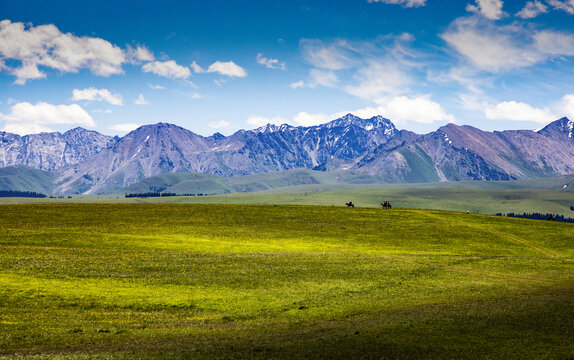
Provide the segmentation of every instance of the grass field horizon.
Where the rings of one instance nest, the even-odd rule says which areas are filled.
[[[0,356],[24,358],[355,358],[566,358],[574,356],[574,224],[497,217],[439,210],[358,208],[288,205],[84,203],[58,204],[1,205],[0,268]]]

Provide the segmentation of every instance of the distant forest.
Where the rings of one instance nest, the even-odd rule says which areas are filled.
[[[37,198],[43,198],[47,197],[47,195],[40,193],[37,192],[23,191],[3,190],[0,190],[0,197],[16,197]]]
[[[510,217],[523,218],[539,220],[545,220],[556,221],[561,222],[574,223],[574,219],[566,217],[563,215],[554,214],[546,213],[545,214],[541,213],[524,213],[520,214],[512,213],[503,214],[501,213],[497,213],[496,216],[505,216]]]

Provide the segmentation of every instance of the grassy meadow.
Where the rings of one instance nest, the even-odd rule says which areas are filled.
[[[434,210],[288,206],[173,204],[87,204],[1,205],[0,214],[0,357],[37,359],[188,358],[573,358],[574,352],[574,224],[506,218]]]

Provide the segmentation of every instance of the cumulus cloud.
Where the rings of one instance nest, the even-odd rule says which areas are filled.
[[[488,119],[495,120],[526,121],[534,122],[544,124],[551,122],[558,117],[546,108],[541,109],[533,107],[530,105],[522,102],[510,101],[504,101],[506,102],[501,102],[495,105],[490,105],[485,108],[485,114]]]
[[[426,0],[368,0],[369,3],[376,3],[393,4],[397,4],[407,8],[414,7],[418,7],[425,6],[426,4]]]
[[[90,101],[104,101],[109,103],[113,105],[117,105],[119,106],[123,105],[123,98],[121,94],[115,94],[111,93],[108,89],[97,89],[92,87],[81,90],[75,88],[73,91],[72,101],[77,101],[85,100]]]
[[[305,112],[300,112],[294,116],[293,121],[296,124],[302,126],[313,126],[325,123],[336,118],[325,114],[313,114]]]
[[[467,4],[466,11],[478,13],[491,20],[498,20],[507,15],[507,14],[502,11],[503,5],[503,0],[476,0],[476,5]]]
[[[560,102],[558,107],[561,115],[563,115],[567,116],[570,120],[574,120],[574,94],[568,94],[563,97]]]
[[[130,132],[138,128],[144,124],[130,123],[123,123],[121,124],[116,124],[109,127],[109,129],[120,132],[125,133]]]
[[[537,0],[533,0],[535,1],[528,1],[523,9],[516,14],[516,16],[521,18],[524,19],[529,19],[534,18],[543,13],[549,12],[548,11],[548,9],[546,5]]]
[[[264,57],[261,53],[257,53],[256,59],[257,63],[271,69],[276,69],[285,71],[286,70],[286,66],[284,62],[279,62],[279,60],[277,59],[268,58]]]
[[[191,72],[187,67],[179,65],[173,60],[162,62],[158,61],[146,63],[142,67],[142,71],[146,72],[150,72],[155,74],[161,76],[173,79],[186,79],[191,76]]]
[[[280,125],[284,124],[288,124],[289,122],[288,120],[284,118],[279,116],[273,117],[270,118],[256,115],[250,115],[247,120],[247,124],[248,124],[255,127],[259,127],[264,126],[268,124]]]
[[[474,17],[457,19],[441,37],[458,52],[480,69],[492,72],[498,72],[515,68],[526,67],[541,63],[549,59],[564,56],[574,56],[574,34],[549,31],[533,31],[529,28],[516,24],[497,26],[489,22],[481,21]]]
[[[211,64],[208,68],[206,72],[209,73],[219,73],[219,74],[231,77],[247,77],[247,72],[243,68],[231,61],[226,62],[216,61],[215,63]]]
[[[547,0],[547,1],[553,8],[558,10],[562,10],[570,14],[574,14],[574,0]]]
[[[94,127],[95,123],[91,117],[83,108],[76,104],[68,105],[54,105],[43,102],[39,102],[34,105],[27,102],[21,102],[11,106],[9,114],[0,116],[0,120],[6,121],[3,131],[15,133],[22,135],[35,133],[52,131],[49,126],[65,124],[70,125],[77,125],[90,127]]]
[[[113,112],[113,111],[108,109],[95,109],[90,112],[95,113],[112,114]]]
[[[376,99],[376,106],[369,107],[352,111],[356,116],[367,118],[378,115],[381,115],[388,118],[396,124],[403,124],[411,122],[426,124],[431,124],[437,122],[454,122],[455,118],[446,112],[439,103],[432,101],[428,95],[411,97],[403,96]]]
[[[77,73],[81,69],[89,69],[94,75],[105,76],[123,73],[122,64],[127,61],[125,52],[120,48],[100,38],[90,37],[78,37],[69,33],[63,33],[54,25],[31,26],[20,22],[13,22],[4,19],[0,24],[0,58],[13,60],[21,64],[17,67],[11,67],[4,65],[4,67],[17,78],[15,83],[22,85],[28,80],[47,77],[45,73],[41,71],[39,67],[49,68],[63,72]]]
[[[145,99],[145,98],[143,94],[139,94],[137,98],[134,101],[135,104],[138,105],[146,105],[150,103]]]

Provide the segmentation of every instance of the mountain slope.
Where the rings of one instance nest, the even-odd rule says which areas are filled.
[[[204,137],[178,126],[165,123],[142,126],[120,139],[79,128],[63,133],[48,133],[23,136],[0,132],[0,167],[15,164],[54,171],[57,185],[55,189],[56,193],[110,193],[154,176],[165,174],[194,173],[212,174],[226,177],[278,172],[294,169],[311,169],[327,172],[348,170],[373,176],[380,182],[403,183],[472,180],[507,180],[549,177],[574,173],[574,125],[567,117],[552,122],[539,131],[521,130],[487,132],[470,126],[446,125],[429,134],[421,135],[404,130],[397,130],[391,121],[379,116],[365,120],[349,114],[325,124],[308,127],[282,126],[269,125],[253,130],[241,130],[227,137],[220,134]],[[240,191],[211,177],[186,181],[196,181],[193,185],[179,185],[178,192],[201,185],[207,194],[213,192]],[[266,185],[256,185],[250,182],[246,189],[264,189]]]
[[[10,166],[8,167],[0,168],[0,190],[36,192],[46,194],[52,194],[54,191],[54,173],[30,168],[22,166]]]
[[[116,139],[99,133],[81,128],[76,128],[61,134],[56,132],[35,134],[23,136],[4,132],[0,132],[0,167],[4,167],[16,165],[21,165],[41,170],[50,171],[54,171],[62,167],[78,163],[99,152],[113,143]]]
[[[144,126],[130,133],[111,146],[86,161],[65,169],[58,178],[58,190],[63,193],[100,193],[112,191],[155,175],[169,173],[196,172],[229,176],[245,175],[288,170],[296,168],[316,168],[322,170],[349,169],[365,152],[387,141],[398,132],[390,121],[381,117],[361,119],[350,114],[326,124],[311,127],[275,126],[270,125],[251,131],[242,130],[228,137],[220,136],[202,137],[178,126],[162,123]]]
[[[362,158],[353,169],[373,174],[382,172],[392,175],[394,180],[411,182],[415,181],[456,180],[508,180],[555,176],[574,173],[574,141],[572,141],[572,122],[565,118],[551,123],[541,131],[519,130],[496,132],[488,132],[469,126],[446,125],[431,133],[406,141],[395,147],[384,145],[377,148]]]

